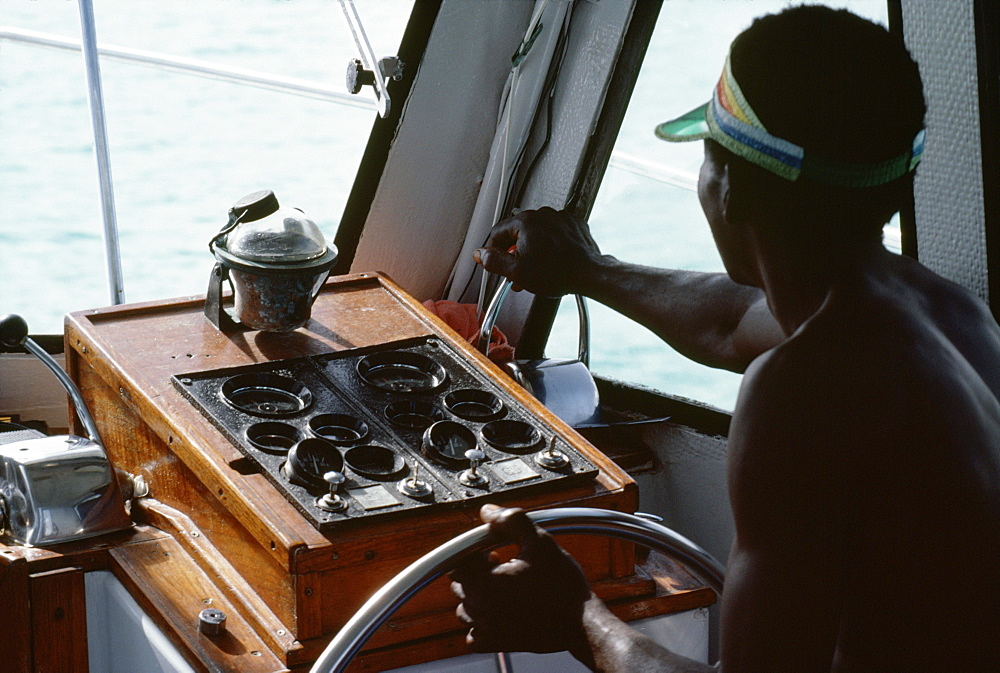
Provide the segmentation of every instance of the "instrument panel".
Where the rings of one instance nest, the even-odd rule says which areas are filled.
[[[468,364],[446,341],[430,336],[338,352],[237,367],[172,375],[172,384],[233,443],[246,459],[242,468],[260,472],[318,529],[324,532],[345,522],[390,517],[414,510],[462,505],[514,491],[533,491],[560,482],[594,479],[596,466],[488,377]]]

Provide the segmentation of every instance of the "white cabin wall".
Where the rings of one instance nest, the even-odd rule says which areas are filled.
[[[664,524],[697,544],[722,563],[726,565],[735,534],[735,528],[729,501],[726,473],[727,457],[727,441],[725,437],[705,434],[687,426],[676,425],[665,429],[661,428],[643,433],[643,441],[653,451],[655,458],[653,471],[632,474],[639,488],[639,511],[661,516]],[[718,660],[720,608],[718,603],[708,610],[711,626],[707,661]]]
[[[383,271],[421,301],[441,298],[453,263],[460,255],[493,142],[502,91],[511,65],[511,56],[522,41],[535,1],[445,0],[434,25],[423,66],[418,71],[352,265],[352,271]],[[582,166],[631,17],[634,2],[597,2],[582,0],[574,3],[567,52],[555,94],[552,135],[544,155],[535,167],[520,207],[564,207]],[[509,298],[498,324],[516,345],[532,297],[525,292]],[[474,279],[464,301],[474,301],[479,279]],[[428,81],[428,76],[447,72],[449,77]]]
[[[723,564],[727,561],[735,531],[729,500],[726,476],[727,446],[725,437],[705,434],[684,426],[678,425],[646,432],[642,440],[653,450],[657,464],[653,471],[632,475],[639,487],[639,511],[655,514],[663,518],[663,523],[701,546]]]
[[[462,246],[495,134],[500,97],[511,65],[511,58],[522,38],[534,6],[534,0],[444,0],[435,22],[423,64],[418,71],[352,264],[352,271],[383,271],[420,300],[440,298],[452,264]]]
[[[907,46],[920,68],[928,109],[925,153],[915,179],[915,205],[918,257],[922,263],[941,275],[962,285],[988,301],[987,266],[981,142],[979,119],[979,94],[973,0],[902,0],[903,29]]]

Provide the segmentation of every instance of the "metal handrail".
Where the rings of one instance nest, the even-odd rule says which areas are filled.
[[[266,89],[283,93],[321,100],[363,109],[374,110],[376,105],[374,100],[363,96],[347,94],[316,82],[245,69],[227,66],[200,60],[173,56],[161,53],[106,44],[98,47],[97,52],[100,57],[167,70]],[[81,43],[51,34],[2,26],[0,30],[0,39],[34,46],[78,53],[82,48]]]
[[[484,355],[488,355],[493,330],[499,315],[499,311],[507,295],[512,287],[512,281],[503,277],[483,316],[477,343],[477,347]],[[578,339],[578,360],[589,368],[590,338],[590,320],[585,298],[577,293],[575,297],[579,322]]]
[[[335,636],[311,669],[311,673],[340,673],[379,627],[402,605],[423,587],[459,566],[463,562],[504,542],[493,538],[488,525],[481,525],[443,544],[414,562],[378,590]],[[528,513],[529,519],[552,534],[598,534],[641,544],[676,558],[721,596],[724,580],[724,566],[701,547],[663,525],[638,516],[608,510],[575,507],[550,509]]]
[[[370,110],[376,109],[377,103],[372,98],[344,93],[316,82],[234,67],[199,60],[173,56],[161,53],[106,44],[98,47],[98,54],[104,58],[224,81]],[[616,151],[610,161],[610,167],[692,191],[696,190],[697,176],[693,173],[673,169],[665,165]],[[9,27],[0,26],[0,41],[8,41],[57,50],[80,52],[81,43],[51,34]]]

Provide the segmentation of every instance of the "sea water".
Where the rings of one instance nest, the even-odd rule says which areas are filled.
[[[263,185],[275,191],[283,205],[302,207],[332,241],[372,124],[374,111],[102,59],[101,66],[126,301],[132,302],[205,293],[212,261],[206,242],[224,223],[228,205]],[[106,274],[101,211],[83,62],[81,55],[0,41],[0,313],[19,313],[28,320],[32,333],[60,333],[65,312],[111,304]],[[756,16],[793,4],[790,0],[665,0],[653,39],[590,223],[603,252],[642,264],[703,270],[722,270],[694,192],[618,168],[646,160],[665,165],[691,182],[701,159],[699,142],[686,147],[656,142],[651,128],[706,101],[718,75],[729,41]],[[339,86],[348,60],[358,55],[339,4],[333,0],[93,0],[98,43],[147,50]],[[731,410],[741,377],[690,363],[641,327],[592,302],[592,368],[599,374],[646,385]],[[78,3],[66,0],[0,0],[0,25],[80,39]],[[412,3],[405,0],[355,0],[376,55],[394,54]],[[574,302],[565,301],[554,329],[550,355],[571,357],[575,354],[576,324]],[[839,0],[825,4],[842,6],[885,23],[885,0]]]

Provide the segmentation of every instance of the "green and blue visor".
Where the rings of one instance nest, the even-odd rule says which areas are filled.
[[[850,188],[873,187],[888,183],[911,172],[920,161],[924,146],[925,131],[921,130],[915,137],[909,151],[889,160],[871,164],[842,162],[815,156],[797,145],[770,134],[753,111],[733,76],[730,61],[727,57],[723,73],[714,91],[712,100],[680,117],[656,126],[655,133],[659,138],[673,142],[684,142],[711,138],[733,153],[789,181],[795,181],[801,176],[828,185]]]

